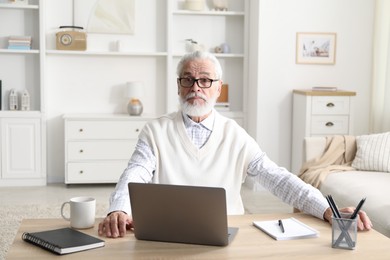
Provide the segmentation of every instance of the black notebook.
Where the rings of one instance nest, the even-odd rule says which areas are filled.
[[[62,228],[60,229],[50,230],[46,231],[29,233],[27,232],[23,233],[22,238],[25,241],[41,247],[54,253],[59,254],[65,254],[77,252],[105,246],[105,241],[70,228]]]

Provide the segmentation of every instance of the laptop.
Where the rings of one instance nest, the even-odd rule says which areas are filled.
[[[128,183],[135,237],[140,240],[145,240],[206,245],[221,246],[227,246],[233,239],[239,228],[229,228],[227,224],[226,196],[224,188],[175,185],[160,184]]]

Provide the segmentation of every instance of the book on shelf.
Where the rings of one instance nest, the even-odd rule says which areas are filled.
[[[281,220],[283,227],[282,229],[279,223],[279,220],[257,221],[253,221],[253,225],[261,230],[276,240],[287,240],[307,238],[311,238],[318,237],[319,232],[316,230],[296,219],[291,217],[292,218],[282,219]]]
[[[314,91],[337,91],[338,89],[337,87],[327,86],[313,86],[312,89]]]
[[[32,37],[30,36],[17,36],[13,35],[15,36],[10,36],[8,40],[8,49],[21,50],[29,50],[31,49]]]
[[[22,238],[25,241],[33,244],[43,248],[49,251],[60,255],[72,253],[87,250],[105,246],[104,240],[94,237],[71,228],[61,228],[59,229],[49,230],[38,232],[29,233],[27,232],[23,233]]]
[[[31,50],[31,46],[22,46],[14,45],[10,45],[9,44],[8,49],[17,50]]]

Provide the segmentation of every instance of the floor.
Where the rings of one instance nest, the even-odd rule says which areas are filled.
[[[16,205],[45,203],[46,204],[51,204],[61,203],[69,200],[70,198],[80,196],[90,196],[96,198],[97,202],[101,202],[108,203],[108,199],[115,186],[110,184],[98,185],[76,185],[54,184],[50,184],[42,187],[2,187],[0,190],[0,205],[5,205],[12,204]]]
[[[95,185],[75,185],[55,184],[50,184],[43,187],[4,187],[0,188],[0,205],[4,206],[11,205],[36,204],[49,204],[51,205],[68,201],[71,197],[82,196],[90,196],[96,198],[97,202],[105,204],[108,203],[108,199],[115,186],[113,184]],[[247,213],[264,213],[287,212],[292,212],[292,208],[281,201],[266,191],[261,191],[253,192],[243,185],[242,196]]]

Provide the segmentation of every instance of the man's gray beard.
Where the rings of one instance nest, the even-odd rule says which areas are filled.
[[[212,98],[208,99],[203,95],[199,95],[204,99],[204,104],[199,104],[198,105],[199,101],[195,101],[193,105],[187,101],[189,95],[194,94],[190,93],[187,97],[181,98],[183,97],[179,96],[180,106],[183,112],[188,115],[191,116],[201,117],[210,113],[214,107],[216,102],[216,98],[210,97]]]

